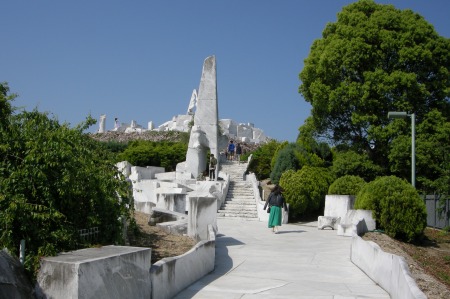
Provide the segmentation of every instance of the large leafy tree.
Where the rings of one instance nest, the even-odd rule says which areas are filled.
[[[311,135],[312,127],[315,134],[327,138],[336,145],[343,144],[359,152],[365,151],[374,162],[380,165],[387,165],[388,145],[392,132],[386,129],[388,111],[399,111],[416,112],[418,122],[431,110],[438,109],[448,118],[449,114],[450,75],[450,40],[439,36],[431,25],[424,18],[410,10],[398,10],[394,6],[377,4],[370,0],[361,0],[343,8],[338,15],[337,22],[327,24],[322,37],[314,42],[299,77],[302,82],[299,91],[312,106],[312,113],[307,132]]]
[[[3,92],[0,92],[0,102],[2,106],[1,119],[8,119],[0,126],[0,139],[2,143],[0,147],[0,247],[5,247],[17,255],[21,238],[26,241],[27,255],[25,266],[32,271],[37,267],[40,256],[51,255],[63,250],[74,249],[90,243],[80,237],[79,230],[84,229],[99,228],[98,238],[93,242],[102,244],[121,243],[123,221],[129,216],[130,188],[126,181],[121,177],[108,152],[99,143],[83,132],[95,120],[88,118],[84,124],[71,128],[66,124],[61,125],[47,114],[35,111],[13,114],[10,102],[14,97],[7,96],[7,85],[3,85]]]

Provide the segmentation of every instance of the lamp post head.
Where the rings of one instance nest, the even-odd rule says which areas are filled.
[[[407,112],[401,112],[391,111],[389,112],[388,113],[388,118],[391,119],[402,118],[406,118],[408,116]]]

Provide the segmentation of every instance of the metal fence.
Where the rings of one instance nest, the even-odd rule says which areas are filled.
[[[98,227],[94,227],[92,228],[79,230],[80,238],[81,236],[82,241],[87,242],[94,242],[98,241],[99,231]]]
[[[444,206],[441,207],[440,204],[439,196],[435,195],[428,195],[425,197],[425,201],[427,213],[427,226],[442,229],[450,226],[450,200],[446,198]]]

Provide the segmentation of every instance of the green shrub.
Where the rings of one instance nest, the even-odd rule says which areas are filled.
[[[270,164],[271,169],[274,169],[277,158],[280,151],[286,147],[289,143],[288,141],[284,141],[280,143],[279,144],[273,155],[272,159],[271,160],[271,166]]]
[[[113,153],[120,153],[124,151],[127,148],[128,144],[127,142],[122,142],[114,141],[115,140],[111,141],[101,142],[101,143],[105,149]],[[119,160],[118,162],[120,162]]]
[[[290,212],[293,217],[301,216],[310,213],[314,213],[324,206],[325,196],[333,178],[329,171],[325,168],[305,166],[300,170],[296,172],[292,170],[289,170],[283,173],[280,179],[280,185],[284,190],[284,194],[287,202],[290,206]]]
[[[328,194],[341,195],[356,195],[366,183],[361,177],[357,176],[350,175],[346,175],[335,180],[331,185],[328,190]]]
[[[118,156],[120,161],[127,161],[135,166],[142,166],[140,167],[153,166],[164,167],[166,171],[174,171],[178,163],[185,161],[187,149],[187,145],[182,142],[159,142],[139,140],[128,143],[128,147]]]
[[[365,185],[358,194],[355,204],[355,209],[365,209],[373,211],[373,215],[380,229],[384,229],[387,234],[392,237],[410,242],[422,235],[425,228],[427,215],[425,205],[415,188],[406,181],[394,176],[384,176],[377,179]]]

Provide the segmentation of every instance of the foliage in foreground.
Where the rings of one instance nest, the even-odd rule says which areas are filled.
[[[335,180],[330,186],[328,190],[328,194],[339,195],[355,195],[359,193],[359,192],[366,183],[361,177],[349,175],[346,175]]]
[[[325,196],[330,185],[333,180],[333,176],[326,168],[305,166],[301,170],[297,171],[289,170],[282,174],[279,184],[284,190],[284,195],[290,206],[290,215],[297,217],[310,213],[315,213],[324,207]]]
[[[385,176],[368,183],[360,191],[357,196],[354,209],[361,209],[372,210],[374,219],[377,221],[377,227],[384,230],[391,237],[409,242],[421,237],[427,223],[427,216],[425,204],[413,186],[404,180],[394,176]]]
[[[3,142],[0,146],[0,227],[0,247],[5,248],[17,256],[21,238],[26,241],[26,251],[25,267],[33,276],[39,265],[39,257],[50,256],[62,251],[72,250],[90,245],[90,241],[80,237],[79,229],[99,228],[98,238],[93,242],[103,244],[113,244],[122,243],[122,221],[129,217],[129,209],[132,205],[129,185],[119,174],[107,151],[98,142],[81,132],[96,120],[89,118],[86,123],[75,128],[70,128],[66,125],[60,125],[57,120],[49,118],[47,114],[36,111],[20,113],[12,116],[11,110],[2,109],[0,119],[7,120],[0,125],[0,138]],[[0,102],[5,103],[6,93],[0,93]]]

